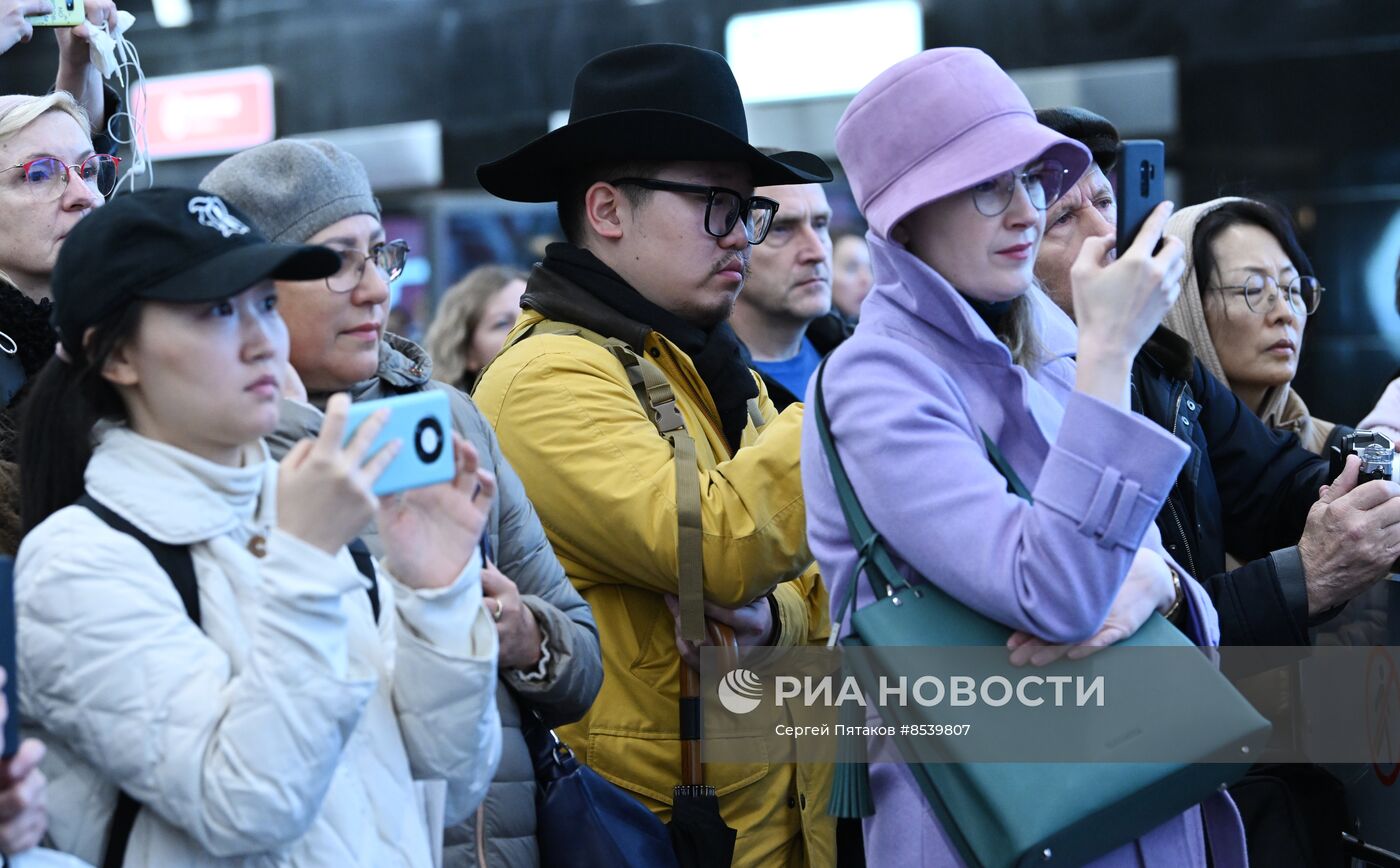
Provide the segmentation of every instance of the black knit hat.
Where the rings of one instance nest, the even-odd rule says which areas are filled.
[[[1116,127],[1106,118],[1084,108],[1071,106],[1036,110],[1036,116],[1039,123],[1080,142],[1090,149],[1095,162],[1104,173],[1110,172],[1116,162],[1116,152],[1120,137]]]

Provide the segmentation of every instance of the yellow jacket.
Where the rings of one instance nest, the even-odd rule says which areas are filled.
[[[680,669],[673,618],[661,595],[678,591],[676,484],[673,453],[641,405],[620,362],[606,349],[577,335],[537,334],[515,341],[547,320],[527,309],[508,338],[507,347],[484,372],[473,394],[478,406],[495,427],[503,451],[521,477],[565,571],[592,607],[603,647],[604,684],[587,716],[558,732],[583,761],[669,821],[672,788],[680,779],[678,708]],[[696,447],[702,506],[705,598],[731,608],[773,592],[781,613],[780,645],[823,643],[829,633],[827,596],[807,545],[799,464],[802,406],[794,405],[778,415],[759,380],[762,427],[748,422],[738,454],[731,455],[709,392],[688,356],[657,332],[648,332],[640,348],[666,375]],[[834,823],[825,813],[831,778],[830,766],[707,763],[706,783],[716,788],[725,822],[739,832],[734,866],[834,865]]]

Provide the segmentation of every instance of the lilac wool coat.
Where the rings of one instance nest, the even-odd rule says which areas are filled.
[[[1033,374],[1018,366],[972,307],[944,279],[908,251],[870,235],[877,286],[864,303],[857,332],[828,358],[823,393],[840,455],[868,515],[890,546],[897,562],[937,581],[943,589],[984,616],[1055,642],[1084,641],[1100,627],[1139,546],[1162,550],[1154,519],[1189,451],[1182,442],[1148,420],[1074,391],[1074,324],[1039,295],[1035,300],[1050,359]],[[870,768],[876,814],[865,821],[866,860],[873,865],[961,866],[961,861],[904,765],[879,763]],[[1092,864],[1106,868],[1206,866],[1203,826],[1209,828],[1215,868],[1246,867],[1239,813],[1222,793]],[[830,586],[833,607],[844,597],[856,559],[815,429],[815,412],[806,414],[802,461],[810,545]],[[1218,643],[1217,615],[1201,587],[1181,569],[1194,639],[1200,646]],[[1012,494],[984,451],[979,426],[990,435],[1033,493],[1033,505]],[[855,606],[873,603],[872,592],[862,579]]]

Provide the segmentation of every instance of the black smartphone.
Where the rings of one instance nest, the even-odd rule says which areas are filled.
[[[0,664],[6,672],[4,694],[8,710],[3,730],[4,743],[0,758],[8,759],[18,751],[20,739],[19,723],[18,676],[16,662],[16,632],[13,577],[13,558],[0,556]]]
[[[1117,236],[1116,249],[1119,255],[1123,254],[1133,242],[1148,216],[1165,198],[1165,144],[1159,140],[1124,140],[1119,143],[1113,181],[1116,196]]]

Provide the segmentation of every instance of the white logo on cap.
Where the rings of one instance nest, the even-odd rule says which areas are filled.
[[[236,235],[248,234],[251,230],[246,224],[230,214],[225,203],[218,196],[199,196],[191,199],[188,204],[188,211],[196,216],[200,225],[216,230],[226,238]]]

